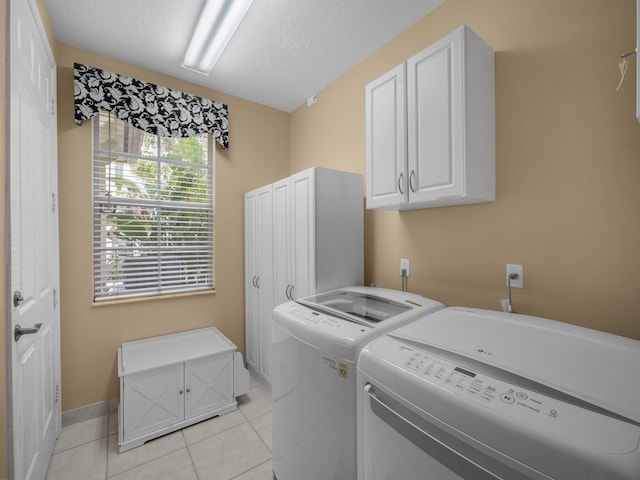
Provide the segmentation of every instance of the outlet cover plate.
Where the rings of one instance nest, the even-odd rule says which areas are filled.
[[[405,271],[405,275],[407,278],[410,274],[410,263],[409,259],[404,258],[400,260],[400,269],[401,275],[403,270]]]

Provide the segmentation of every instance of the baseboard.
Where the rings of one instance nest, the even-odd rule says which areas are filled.
[[[108,415],[117,412],[118,399],[106,400],[74,409],[62,412],[62,427],[70,425],[98,417]]]
[[[271,395],[272,390],[271,384],[260,374],[255,370],[251,366],[247,365],[247,370],[249,371],[249,375],[250,379],[249,384],[250,389],[255,386],[259,385],[263,387]]]

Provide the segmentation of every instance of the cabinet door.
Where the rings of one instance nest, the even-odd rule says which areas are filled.
[[[257,252],[256,213],[257,191],[245,193],[244,207],[245,235],[244,239],[245,243],[245,357],[247,362],[253,369],[257,369],[257,303],[258,293],[256,280],[258,275],[256,258]]]
[[[123,405],[123,439],[127,441],[150,433],[184,420],[184,368],[183,363],[177,364],[125,376],[124,382]]]
[[[315,260],[316,242],[315,201],[316,197],[315,186],[315,173],[314,169],[310,169],[291,176],[291,220],[292,224],[291,247],[291,268],[293,279],[293,288],[290,293],[293,298],[302,298],[316,293],[316,268]]]
[[[291,182],[289,178],[273,183],[273,233],[274,243],[273,247],[274,257],[274,307],[289,300],[289,292],[293,284],[291,268],[292,263],[291,234]]]
[[[257,200],[256,235],[257,245],[258,278],[257,282],[258,292],[258,328],[257,332],[258,354],[257,371],[269,381],[271,376],[271,331],[273,302],[273,203],[272,186],[270,185],[258,191]]]
[[[270,185],[245,194],[245,343],[245,354],[248,364],[267,379],[270,379],[271,321],[271,313],[273,309],[273,267],[272,186]]]
[[[184,366],[185,374],[185,419],[207,414],[230,405],[234,403],[233,392],[233,353],[224,353],[226,354],[206,357],[186,362]]]
[[[408,173],[409,199],[410,203],[434,201],[441,198],[462,195],[464,184],[464,172],[463,167],[464,149],[463,64],[463,30],[459,29],[407,60],[407,103]]]
[[[406,105],[405,82],[405,66],[403,63],[366,86],[366,176],[367,208],[381,208],[397,206],[407,201],[406,142]]]

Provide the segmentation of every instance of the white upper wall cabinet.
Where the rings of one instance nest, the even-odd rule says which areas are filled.
[[[405,175],[407,158],[406,129],[406,67],[403,63],[366,86],[366,182],[367,208],[373,209],[405,204],[408,200]]]
[[[495,55],[493,50],[466,26],[464,25],[366,86],[366,140],[367,208],[399,210],[495,201]]]

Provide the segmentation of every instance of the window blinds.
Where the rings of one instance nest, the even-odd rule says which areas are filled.
[[[214,289],[214,187],[213,148],[210,135],[206,134],[185,138],[161,137],[138,129],[106,112],[101,112],[93,121],[94,156],[93,161],[93,213],[94,300],[98,301],[108,299],[191,291]]]

